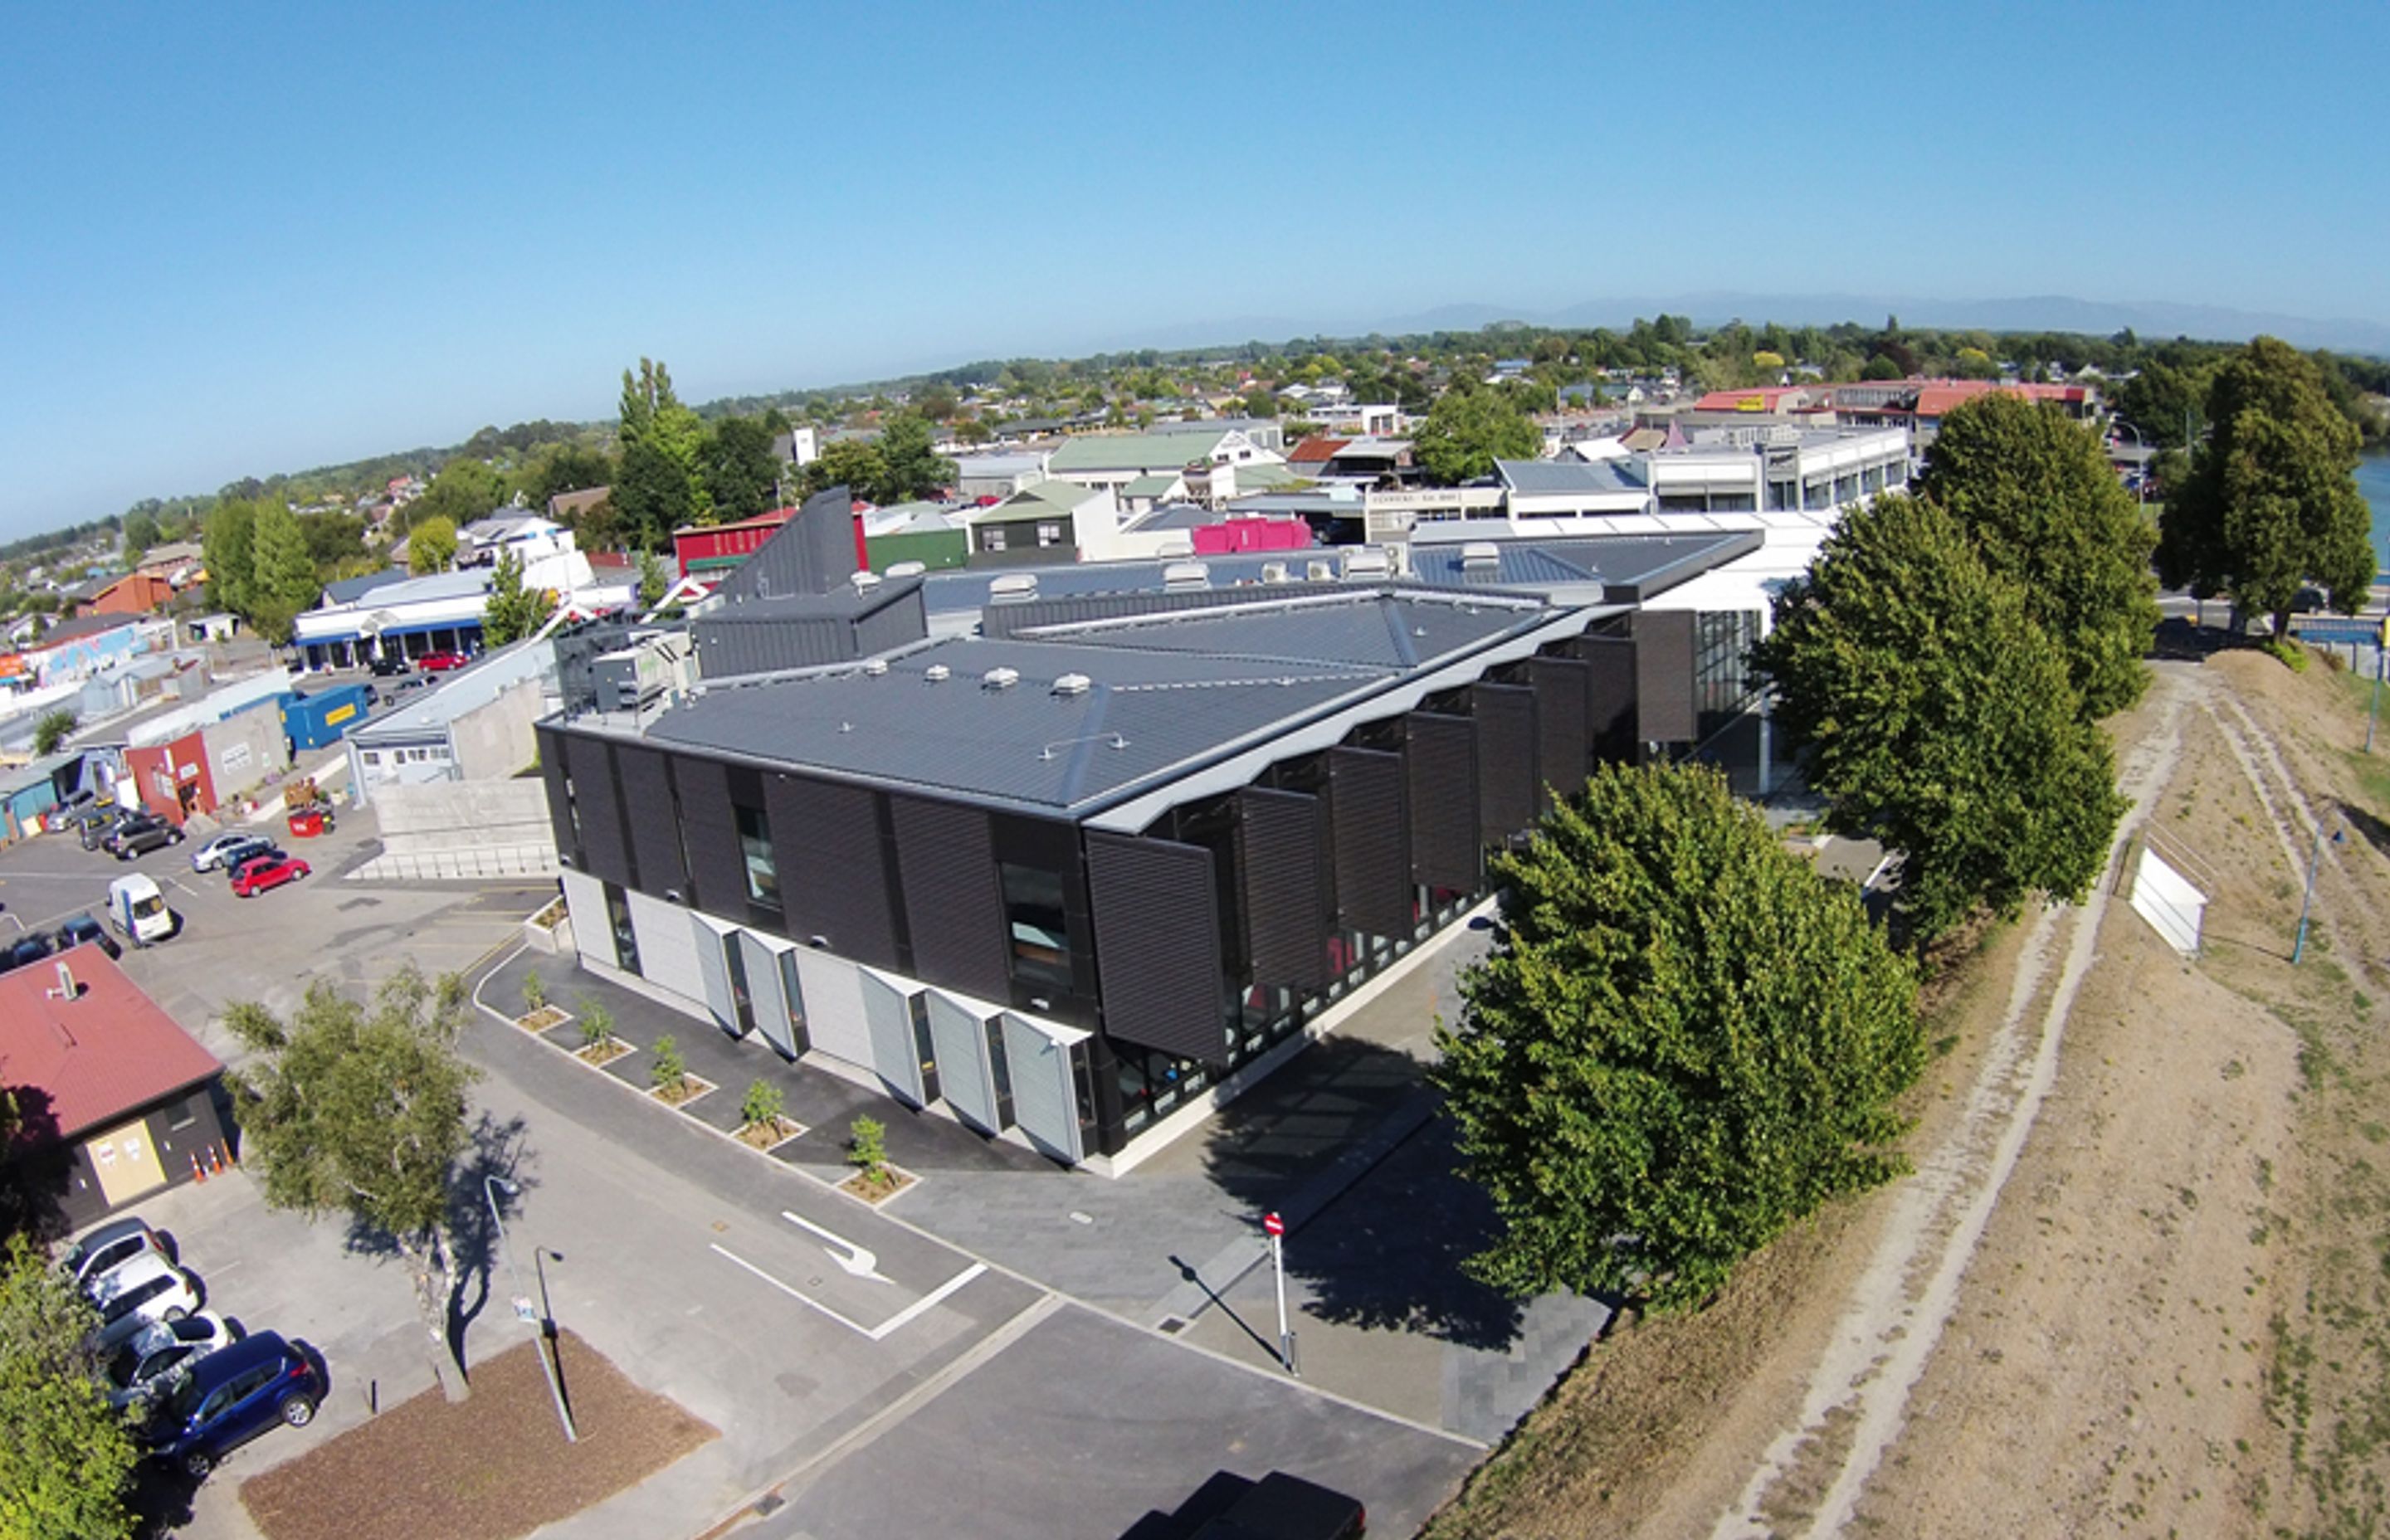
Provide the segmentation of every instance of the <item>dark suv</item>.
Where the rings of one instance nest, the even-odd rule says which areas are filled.
[[[197,1361],[170,1396],[161,1400],[141,1436],[153,1457],[173,1463],[194,1478],[203,1477],[225,1453],[281,1422],[299,1428],[311,1422],[325,1389],[311,1361],[275,1332],[258,1332]]]
[[[179,827],[159,820],[138,828],[122,829],[109,842],[119,861],[128,861],[165,846],[182,842],[184,836]]]

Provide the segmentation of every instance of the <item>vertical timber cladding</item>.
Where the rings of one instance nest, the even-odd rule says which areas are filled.
[[[567,789],[568,772],[563,736],[551,728],[537,725],[534,729],[538,761],[545,788],[556,849],[568,867],[581,867],[585,860],[573,825],[572,800]]]
[[[661,751],[629,744],[612,745],[638,890],[659,899],[675,891],[688,899],[691,883],[683,863],[680,810],[676,807],[667,758]]]
[[[1567,658],[1537,657],[1530,661],[1529,671],[1536,699],[1538,745],[1538,810],[1549,810],[1554,797],[1566,798],[1577,793],[1587,782],[1592,744],[1588,696],[1590,669],[1584,662]]]
[[[1105,1033],[1111,1037],[1178,1057],[1216,1064],[1226,1062],[1227,1041],[1221,935],[1211,851],[1203,847],[1089,829],[1086,843]]]
[[[634,888],[629,844],[624,830],[620,793],[617,788],[610,744],[603,738],[560,734],[559,740],[567,750],[567,764],[580,814],[585,870],[592,876],[621,888]]]
[[[1471,687],[1476,735],[1479,833],[1484,844],[1499,848],[1514,835],[1532,828],[1540,812],[1536,699],[1531,687],[1480,684]]]
[[[719,761],[677,753],[673,757],[672,775],[678,796],[680,831],[695,889],[691,903],[727,919],[741,919],[748,914],[747,879],[730,789],[730,767]]]
[[[991,1001],[1010,999],[1009,956],[990,817],[984,811],[954,803],[892,795],[890,804],[906,928],[912,944],[913,976]]]
[[[1372,932],[1392,935],[1406,933],[1409,927],[1408,885],[1465,891],[1475,889],[1480,878],[1480,808],[1476,725],[1470,718],[1415,712],[1405,719],[1405,766],[1409,833],[1409,866],[1403,894],[1402,921],[1394,930]]]
[[[1331,826],[1333,830],[1335,891],[1342,926],[1379,936],[1402,936],[1410,925],[1411,868],[1402,755],[1396,753],[1341,746],[1330,751]]]
[[[1698,737],[1694,682],[1696,614],[1689,610],[1636,613],[1634,620],[1638,737],[1643,742],[1668,743],[1691,742]]]
[[[1638,757],[1637,644],[1629,639],[1606,637],[1581,637],[1571,644],[1571,649],[1587,669],[1587,729],[1597,762],[1634,763]]]
[[[776,774],[765,776],[764,789],[788,935],[803,943],[820,937],[823,946],[843,957],[891,969],[898,967],[895,917],[890,895],[876,795],[867,788]]]
[[[1327,811],[1318,796],[1248,786],[1240,790],[1237,839],[1248,956],[1254,983],[1307,990],[1324,987],[1329,981],[1327,939],[1333,918],[1326,879]]]

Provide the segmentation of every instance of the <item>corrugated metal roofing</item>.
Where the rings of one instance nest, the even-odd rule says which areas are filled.
[[[1585,494],[1638,493],[1648,490],[1646,481],[1630,466],[1619,461],[1501,461],[1496,462],[1502,481],[1511,491],[1530,495]]]
[[[1189,432],[1089,435],[1068,440],[1055,451],[1047,468],[1053,473],[1112,470],[1175,470],[1194,460],[1209,459],[1227,430],[1214,428],[1208,438],[1203,433]]]
[[[204,1082],[222,1071],[222,1064],[122,973],[98,947],[84,946],[63,956],[80,989],[71,1001],[54,995],[58,972],[51,961],[0,975],[0,1084],[36,1088],[48,1096],[46,1113],[60,1138],[70,1138],[174,1092]]]

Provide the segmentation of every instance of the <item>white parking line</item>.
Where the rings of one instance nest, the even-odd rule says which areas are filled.
[[[880,1341],[937,1305],[988,1270],[985,1264],[975,1263],[876,1328],[865,1328],[717,1243],[709,1243],[710,1249],[809,1307],[871,1341]]]

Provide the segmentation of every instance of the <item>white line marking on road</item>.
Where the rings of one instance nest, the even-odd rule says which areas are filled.
[[[716,1243],[709,1243],[712,1250],[804,1304],[851,1330],[870,1340],[878,1340],[873,1332],[810,1297],[752,1263]]]
[[[883,1339],[944,1301],[987,1270],[985,1264],[975,1263],[933,1291],[900,1312],[867,1335],[876,1341]]]
[[[876,1252],[849,1240],[791,1212],[782,1211],[781,1217],[814,1234],[833,1247],[844,1249],[845,1255],[833,1253],[834,1262],[852,1276],[890,1283],[894,1282],[878,1271]]]

